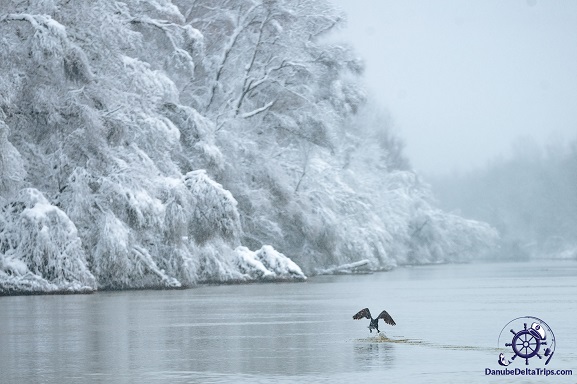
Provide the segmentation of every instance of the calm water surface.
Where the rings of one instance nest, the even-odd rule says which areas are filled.
[[[99,293],[91,295],[0,297],[0,383],[209,383],[232,382],[260,383],[321,382],[342,383],[350,381],[432,383],[522,383],[577,382],[577,261],[495,264],[448,265],[402,268],[390,272],[367,275],[316,277],[302,283],[263,284],[232,286],[208,286],[182,291],[138,291]],[[499,369],[497,340],[502,327],[514,318],[526,315],[536,316],[546,321],[555,332],[557,347],[548,369],[573,369],[574,375],[567,377],[491,377],[485,375],[485,368]],[[378,337],[368,331],[368,320],[354,321],[351,315],[368,306],[375,315],[385,308],[397,322],[395,328],[380,324],[387,337]],[[515,361],[513,366],[524,368],[523,362]],[[531,359],[531,366],[542,364]]]

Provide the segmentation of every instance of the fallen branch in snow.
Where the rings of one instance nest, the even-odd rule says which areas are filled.
[[[324,269],[317,269],[315,273],[319,275],[342,274],[365,273],[370,273],[370,265],[369,267],[370,262],[367,258],[359,261],[354,262],[340,265],[335,267]]]

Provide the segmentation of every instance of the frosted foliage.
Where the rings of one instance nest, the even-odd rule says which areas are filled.
[[[367,99],[359,78],[364,67],[350,47],[325,38],[345,20],[323,0],[197,0],[142,0],[73,2],[5,0],[0,17],[0,257],[0,286],[3,293],[64,291],[84,292],[99,289],[155,288],[183,287],[205,282],[276,280],[303,280],[306,274],[360,265],[376,271],[399,264],[446,261],[477,257],[494,242],[495,231],[484,225],[436,210],[426,186],[410,169],[394,132],[363,116]]]
[[[129,90],[141,93],[153,103],[166,102],[175,102],[177,98],[177,90],[174,84],[164,72],[151,70],[149,64],[128,56],[123,56],[121,59],[124,66],[124,70],[129,80]]]
[[[130,264],[129,255],[130,251],[129,238],[129,229],[120,221],[110,213],[102,215],[101,222],[97,224],[100,229],[98,236],[98,241],[96,244],[93,255],[94,272],[100,281],[106,284],[111,284],[117,286],[129,286],[130,278]]]
[[[239,282],[289,280],[305,280],[306,276],[298,265],[289,258],[276,250],[271,245],[265,245],[256,251],[252,251],[246,247],[240,246],[234,248],[224,245],[218,240],[197,248],[201,256],[197,273],[199,282],[220,282],[224,281]]]
[[[206,168],[217,169],[222,169],[223,165],[223,156],[220,150],[215,144],[214,131],[214,124],[208,119],[204,117],[197,111],[193,108],[175,104],[165,103],[164,108],[165,114],[170,121],[179,129],[183,152],[186,157],[184,161],[192,167],[192,164]]]
[[[158,267],[147,250],[139,246],[126,226],[119,220],[108,213],[102,217],[102,221],[99,226],[101,230],[98,236],[99,240],[94,250],[95,274],[100,282],[102,288],[139,288],[155,286],[178,287],[182,285],[176,278],[168,276],[165,272]]]
[[[193,212],[193,219],[190,225],[190,232],[197,243],[202,244],[216,236],[226,239],[234,240],[238,237],[240,230],[239,215],[236,208],[237,203],[230,192],[226,190],[219,184],[209,178],[204,170],[199,170],[188,173],[185,178],[185,184],[190,190],[192,197],[191,208]]]
[[[251,279],[300,279],[304,280],[306,277],[299,266],[290,259],[277,251],[269,245],[265,245],[259,250],[254,252],[245,247],[238,247],[235,251],[237,255],[239,268],[241,272],[245,272]]]
[[[4,122],[0,120],[0,194],[4,194],[8,195],[20,186],[26,175],[22,157],[15,147],[8,141],[9,128]]]
[[[96,289],[96,281],[86,265],[86,258],[76,228],[64,212],[49,203],[37,189],[27,188],[22,190],[10,201],[2,207],[0,222],[0,274],[4,279],[0,279],[0,292],[23,290],[27,291],[44,290],[73,290],[90,291]]]
[[[309,166],[309,175],[315,182],[303,185],[301,193],[302,198],[299,207],[305,214],[297,216],[303,227],[304,243],[304,250],[312,260],[324,260],[319,264],[331,266],[345,264],[363,259],[369,259],[375,269],[386,268],[394,264],[394,259],[387,254],[387,246],[392,240],[389,233],[384,230],[382,220],[374,210],[369,198],[360,194],[344,182],[338,169],[325,162],[315,158]],[[296,259],[304,265],[307,265],[305,260]]]

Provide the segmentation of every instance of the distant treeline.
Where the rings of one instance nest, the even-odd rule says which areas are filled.
[[[562,144],[558,143],[542,147],[529,140],[523,140],[516,145],[511,157],[493,161],[485,167],[465,174],[448,176],[434,181],[433,186],[442,206],[449,210],[456,210],[464,216],[488,222],[500,231],[503,241],[503,255],[514,258],[532,256],[577,258],[577,141]]]

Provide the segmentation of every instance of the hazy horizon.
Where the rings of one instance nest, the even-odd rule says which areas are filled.
[[[577,102],[577,48],[577,2],[540,2],[536,0],[459,2],[440,0],[429,2],[416,1],[332,0],[335,5],[347,14],[347,26],[337,38],[351,44],[366,66],[365,79],[370,92],[390,114],[395,128],[406,142],[406,152],[414,168],[425,175],[438,175],[478,168],[499,157],[508,157],[518,141],[534,142],[543,147],[551,143],[572,140],[576,138]]]

